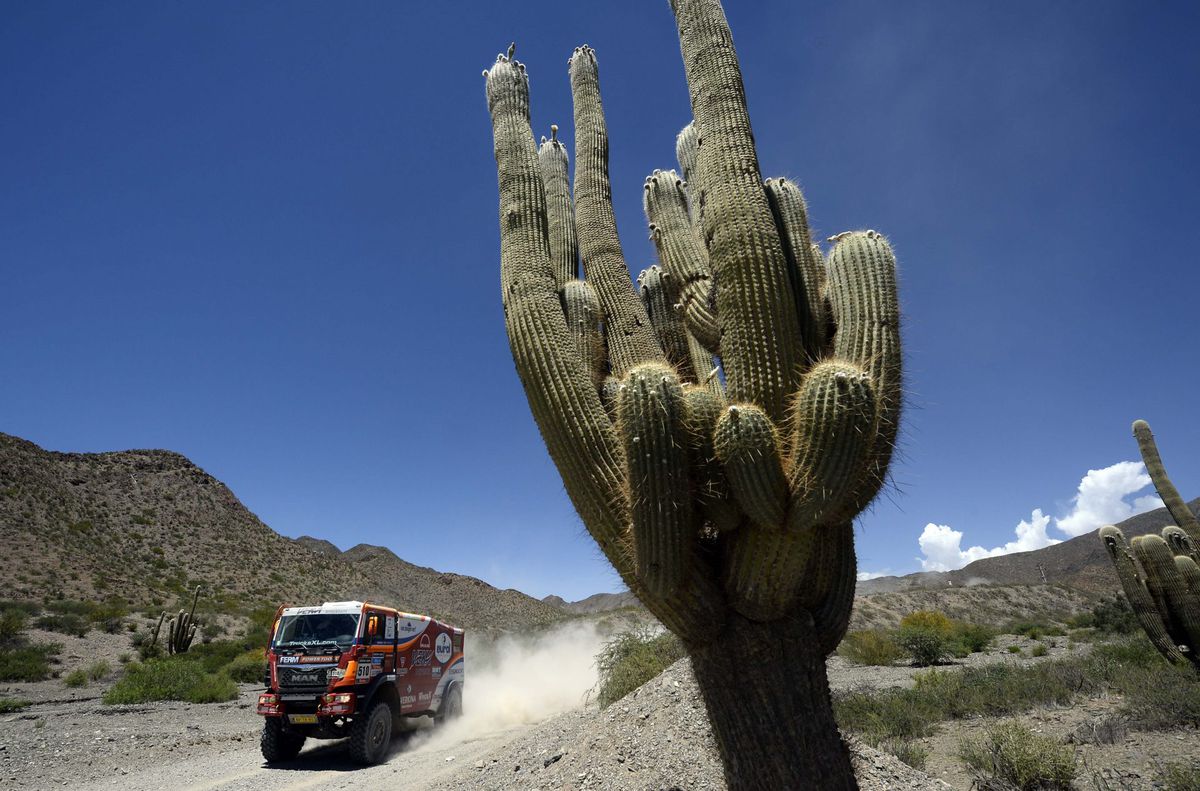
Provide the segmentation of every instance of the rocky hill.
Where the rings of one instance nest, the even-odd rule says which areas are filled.
[[[1044,583],[1068,587],[1093,594],[1110,593],[1119,589],[1119,582],[1096,531],[1088,533],[1042,549],[982,559],[952,572],[921,572],[900,577],[890,576],[858,583],[859,595],[925,588],[963,587],[981,584],[1004,585],[1040,585]],[[1118,525],[1128,538],[1157,531],[1174,522],[1164,507],[1129,518]],[[1188,503],[1193,512],[1200,514],[1200,498]]]
[[[50,452],[20,438],[0,433],[0,537],[8,561],[0,567],[0,586],[8,597],[31,599],[66,598],[96,600],[117,595],[136,607],[171,606],[183,592],[202,585],[211,603],[221,609],[236,610],[287,602],[372,598],[415,612],[429,611],[468,628],[516,628],[565,618],[564,612],[515,591],[500,591],[482,581],[407,564],[385,548],[362,545],[343,553],[327,541],[308,538],[293,540],[277,534],[244,506],[229,488],[177,453],[159,449],[90,454]]]
[[[573,602],[568,602],[556,595],[548,596],[541,600],[549,605],[574,615],[588,615],[628,608],[642,608],[641,602],[630,592],[626,591],[621,593],[598,593],[581,600]]]

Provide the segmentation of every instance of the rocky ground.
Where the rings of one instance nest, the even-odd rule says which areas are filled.
[[[158,703],[134,706],[104,706],[98,696],[109,681],[70,690],[60,680],[0,686],[0,697],[30,699],[30,708],[0,716],[0,787],[18,789],[68,788],[101,789],[182,789],[421,788],[427,791],[461,789],[520,791],[572,789],[722,789],[719,761],[686,659],[633,694],[603,711],[585,702],[537,722],[515,720],[501,725],[464,723],[438,731],[423,719],[394,740],[392,757],[383,765],[360,770],[348,760],[342,743],[311,743],[297,760],[279,768],[264,768],[258,749],[259,718],[252,711],[257,687],[243,684],[238,701],[221,704]],[[1084,767],[1077,788],[1154,789],[1162,764],[1200,754],[1200,734],[1192,730],[1166,733],[1127,733],[1112,745],[1076,744],[1076,754]],[[972,787],[972,779],[954,757],[959,740],[995,722],[981,718],[947,724],[923,744],[931,751],[925,774],[907,767],[892,756],[851,741],[862,788],[873,791]],[[1065,740],[1104,718],[1120,701],[1097,697],[1069,708],[1036,710],[1019,718],[1036,729]],[[915,671],[908,667],[863,668],[833,657],[828,667],[834,689],[910,685]],[[94,634],[79,642],[55,636],[64,646],[64,670],[114,654],[126,644],[121,637]],[[968,663],[1045,661],[1030,656],[1031,640],[1007,637],[991,653],[971,656]],[[1047,658],[1088,648],[1059,638]],[[1008,642],[1024,646],[1021,655],[1006,652]]]

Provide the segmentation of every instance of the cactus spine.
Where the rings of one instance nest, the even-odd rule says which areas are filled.
[[[1143,629],[1156,648],[1172,663],[1200,668],[1200,570],[1195,549],[1200,541],[1200,525],[1168,477],[1149,426],[1144,420],[1136,420],[1132,427],[1143,459],[1157,491],[1178,525],[1164,528],[1161,535],[1144,535],[1127,542],[1122,532],[1114,526],[1102,526],[1099,534],[1112,560],[1123,589]]]
[[[846,632],[855,583],[853,520],[885,484],[901,408],[901,357],[894,257],[886,238],[871,230],[836,236],[828,260],[812,241],[803,195],[789,180],[761,178],[729,27],[717,0],[673,0],[694,118],[675,143],[683,178],[670,169],[649,176],[642,198],[660,263],[642,272],[635,291],[617,238],[608,175],[608,146],[595,52],[584,45],[568,61],[574,104],[576,171],[572,208],[565,149],[555,135],[538,150],[530,126],[529,77],[509,50],[486,73],[499,185],[502,295],[510,347],[530,408],[571,499],[593,538],[632,591],[688,646],[732,788],[855,788],[849,758],[833,721],[823,660]],[[578,244],[585,277],[574,279],[570,239]]]

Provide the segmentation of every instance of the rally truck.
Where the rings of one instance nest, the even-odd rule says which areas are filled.
[[[265,717],[261,741],[262,754],[268,763],[290,760],[298,754],[307,738],[330,739],[347,738],[351,756],[361,764],[376,764],[386,756],[393,729],[403,717],[432,716],[437,724],[461,714],[464,677],[464,630],[426,616],[407,613],[372,603],[345,601],[305,607],[282,607],[278,610],[267,652],[266,691],[258,696],[257,713]]]

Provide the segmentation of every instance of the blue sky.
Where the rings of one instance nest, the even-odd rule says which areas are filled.
[[[231,486],[246,505],[281,533],[386,545],[416,563],[478,576],[500,586],[576,598],[620,585],[586,538],[539,441],[508,353],[499,301],[495,165],[480,73],[512,39],[532,75],[534,128],[558,123],[571,141],[566,57],[582,42],[597,48],[610,133],[617,218],[631,268],[654,261],[640,208],[641,180],[655,167],[673,167],[673,135],[688,119],[687,93],[668,3],[631,1],[587,4],[409,3],[0,3],[0,429],[56,450],[93,451],[156,446],[180,451]],[[1094,475],[1081,504],[1074,500],[1084,474],[1138,458],[1128,424],[1147,418],[1184,496],[1198,495],[1200,421],[1194,416],[1200,324],[1192,319],[1200,284],[1193,236],[1200,205],[1199,10],[1194,3],[765,2],[729,4],[764,175],[790,175],[804,186],[817,234],[867,227],[887,232],[900,258],[909,397],[894,491],[859,522],[860,570],[906,572],[922,568],[920,535],[945,559],[970,546],[1004,546],[1022,520],[1062,539],[1055,518],[1102,516],[1138,498],[1136,468]]]

